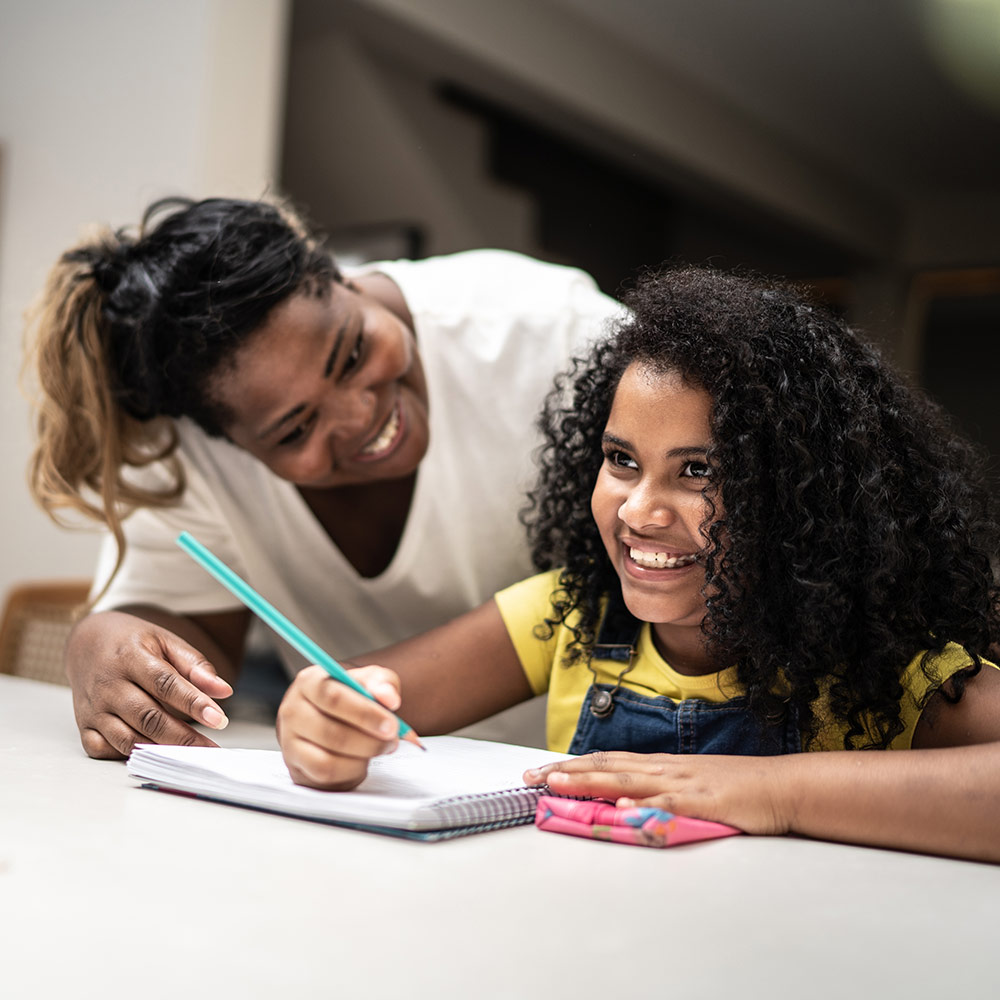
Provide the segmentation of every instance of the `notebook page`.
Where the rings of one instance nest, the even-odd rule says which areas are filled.
[[[368,778],[352,792],[326,792],[294,785],[278,751],[143,745],[135,750],[127,765],[130,776],[166,787],[230,801],[310,817],[404,827],[427,820],[426,807],[439,800],[461,795],[474,795],[521,787],[523,770],[567,757],[548,751],[456,737],[430,737],[423,740],[428,749],[424,752],[403,740],[395,753],[372,760]]]

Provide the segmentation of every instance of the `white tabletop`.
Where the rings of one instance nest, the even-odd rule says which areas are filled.
[[[67,688],[0,676],[0,994],[4,997],[219,997],[457,998],[654,996],[658,997],[975,998],[1000,997],[1000,970],[993,941],[1000,929],[1000,867],[794,839],[739,837],[662,851],[587,841],[522,827],[437,843],[415,843],[139,789],[120,763],[87,760],[79,744]],[[233,724],[218,740],[229,746],[275,746],[265,727]]]

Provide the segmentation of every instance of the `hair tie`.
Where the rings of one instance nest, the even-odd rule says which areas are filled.
[[[92,278],[105,297],[110,297],[118,286],[128,265],[128,257],[131,247],[123,243],[119,237],[104,238],[101,242],[69,251],[62,257],[66,262],[86,265],[87,271],[84,276]]]

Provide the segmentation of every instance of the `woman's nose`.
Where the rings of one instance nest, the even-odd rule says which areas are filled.
[[[355,437],[370,428],[375,415],[376,405],[376,397],[374,391],[362,388],[352,391],[339,391],[330,405],[330,432],[334,437],[343,438]]]

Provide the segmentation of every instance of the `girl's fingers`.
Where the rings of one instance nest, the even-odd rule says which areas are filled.
[[[364,779],[370,758],[394,750],[398,742],[399,722],[388,708],[330,677],[322,667],[312,666],[300,672],[286,694],[278,713],[278,736],[285,762],[293,779],[297,783],[328,790],[340,790],[354,787]],[[399,704],[398,680],[393,672],[379,666],[354,670],[352,675],[387,704]]]
[[[366,760],[394,749],[398,742],[398,725],[390,719],[391,725],[385,726],[379,722],[379,733],[373,734],[349,721],[343,721],[321,711],[311,704],[307,704],[297,713],[294,723],[294,735],[329,753]]]
[[[524,772],[527,784],[545,784],[553,774],[567,774],[574,775],[594,773],[613,774],[625,771],[642,772],[658,775],[664,774],[663,755],[650,755],[621,752],[606,752],[602,751],[558,762]]]
[[[658,786],[650,776],[630,771],[602,772],[579,772],[551,771],[544,781],[555,793],[603,798],[615,800],[623,796],[634,798],[641,798],[656,794],[662,790],[662,779]]]
[[[320,714],[330,720],[346,724],[367,734],[374,739],[383,741],[391,739],[398,733],[399,722],[388,709],[329,676],[321,667],[315,666],[303,671],[296,680],[296,686],[304,699],[310,703]],[[378,674],[371,674],[372,667],[352,672],[363,685],[373,682],[383,695],[394,694],[398,702],[398,692],[388,679],[396,675],[384,668],[377,668]],[[331,745],[328,740],[317,740],[322,745]]]
[[[282,752],[291,777],[298,784],[330,791],[348,790],[357,786],[367,774],[368,759],[357,759],[332,754],[323,748],[296,736],[285,739],[282,745]]]
[[[351,677],[359,682],[382,704],[391,711],[395,712],[401,706],[401,698],[399,688],[399,677],[393,670],[377,665],[370,665],[350,670]]]

